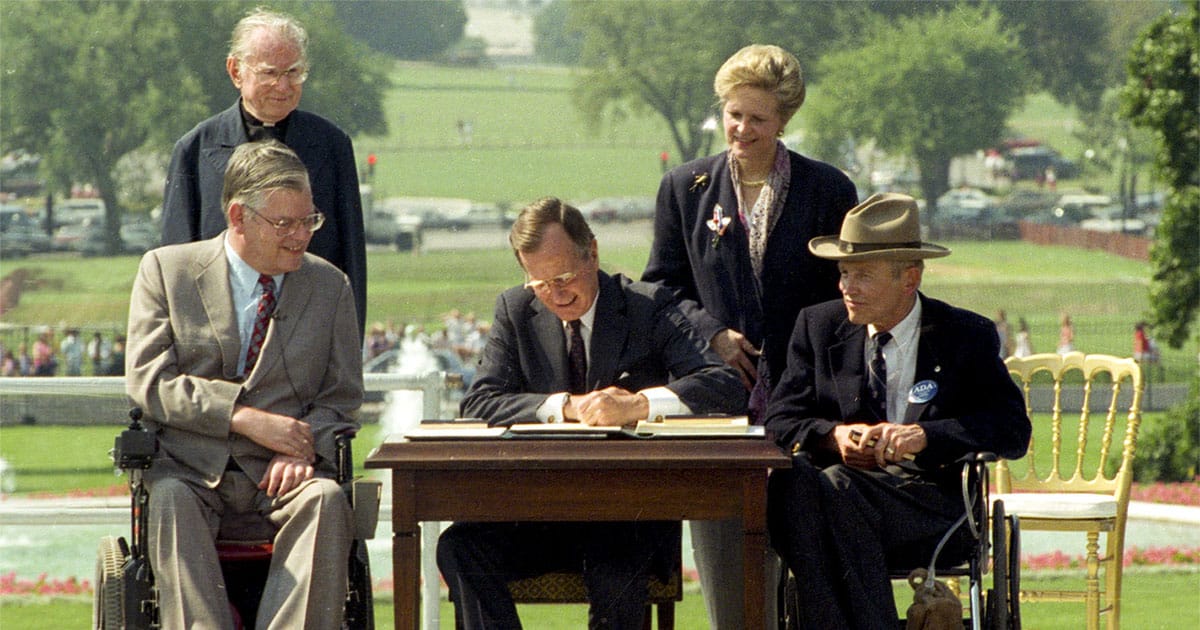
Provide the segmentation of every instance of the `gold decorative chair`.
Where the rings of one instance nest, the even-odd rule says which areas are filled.
[[[1133,359],[1074,352],[1065,355],[1041,354],[1005,360],[1011,374],[1019,381],[1034,428],[1027,456],[1014,462],[999,461],[993,469],[997,494],[991,498],[1002,500],[1008,513],[1018,515],[1023,533],[1036,530],[1086,533],[1085,590],[1021,591],[1021,601],[1073,601],[1086,603],[1087,629],[1098,630],[1101,613],[1107,613],[1107,628],[1118,629],[1125,530],[1144,383],[1140,367]],[[1105,532],[1105,554],[1099,555],[1099,533]],[[1014,475],[1011,469],[1024,470],[1024,476]],[[1099,575],[1103,564],[1103,583]]]
[[[553,572],[534,577],[515,580],[507,584],[515,602],[519,604],[540,603],[587,603],[588,599],[582,573],[576,572]],[[657,576],[651,576],[648,588],[647,609],[644,619],[644,630],[650,630],[652,618],[651,605],[657,609],[657,630],[674,630],[674,604],[683,599],[681,573],[681,566],[676,558],[676,565],[665,583]]]

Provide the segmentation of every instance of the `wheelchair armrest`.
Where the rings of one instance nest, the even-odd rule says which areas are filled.
[[[350,497],[354,518],[354,538],[358,540],[366,540],[373,539],[377,528],[382,489],[382,484],[380,480],[359,478],[352,481],[350,485]]]
[[[337,473],[336,479],[339,484],[346,484],[353,480],[354,476],[353,470],[352,441],[357,433],[357,429],[350,428],[340,431],[334,435],[335,452]]]

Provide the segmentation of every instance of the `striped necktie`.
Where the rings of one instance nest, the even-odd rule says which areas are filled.
[[[262,290],[246,356],[245,366],[243,374],[247,375],[253,370],[266,337],[271,316],[274,310],[276,301],[274,282],[271,276],[261,274],[258,283]]]

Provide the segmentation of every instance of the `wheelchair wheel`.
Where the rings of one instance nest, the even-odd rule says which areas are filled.
[[[345,611],[345,619],[344,626],[349,630],[374,630],[375,626],[374,621],[373,598],[369,562],[365,540],[354,540],[352,548],[349,569],[349,585]]]
[[[93,607],[93,630],[117,630],[125,627],[123,611],[124,593],[123,569],[128,550],[123,540],[113,536],[107,536],[101,539],[97,557]]]
[[[1008,626],[1010,630],[1020,630],[1021,626],[1020,613],[1020,538],[1019,517],[1013,514],[1007,516],[1009,539],[1009,566],[1008,570],[1009,618]]]
[[[992,588],[988,592],[986,605],[987,613],[987,627],[996,630],[1013,630],[1014,624],[1012,598],[1018,595],[1012,588],[1013,584],[1011,573],[1013,562],[1013,554],[1009,548],[1009,526],[1010,519],[1006,517],[1002,500],[993,503],[991,518],[991,527],[993,542],[992,558],[993,568]]]

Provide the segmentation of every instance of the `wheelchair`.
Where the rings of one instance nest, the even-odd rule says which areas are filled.
[[[107,535],[101,540],[97,557],[92,626],[94,630],[150,630],[160,627],[158,596],[147,552],[147,533],[149,492],[143,484],[142,473],[149,468],[158,447],[156,436],[141,425],[142,410],[134,407],[130,412],[130,425],[116,439],[111,453],[115,466],[129,475],[131,494],[131,539]],[[349,559],[348,588],[343,627],[348,630],[374,630],[372,588],[366,540],[374,537],[382,486],[379,480],[354,479],[351,446],[353,432],[336,436],[337,480],[347,494],[354,511],[354,538]],[[237,629],[252,630],[259,601],[269,568],[272,546],[269,541],[251,543],[218,541],[217,547]]]
[[[1019,605],[1020,559],[1019,520],[1016,515],[1006,515],[1003,502],[999,500],[989,503],[989,476],[988,463],[998,461],[994,453],[970,453],[959,460],[962,465],[961,486],[965,514],[942,536],[927,567],[888,567],[891,580],[908,580],[913,569],[923,568],[926,572],[926,583],[932,585],[936,577],[953,577],[955,586],[962,577],[968,578],[969,589],[965,599],[969,615],[962,620],[963,628],[974,630],[1019,630],[1021,626]],[[797,581],[785,568],[778,593],[779,607],[778,627],[782,630],[796,630],[798,626]],[[942,548],[957,530],[963,526],[967,527],[975,546],[964,564],[948,564],[937,560]],[[991,568],[991,587],[987,588],[984,578]],[[899,618],[897,628],[906,628],[906,620]],[[897,609],[904,610],[903,606],[897,601]]]

